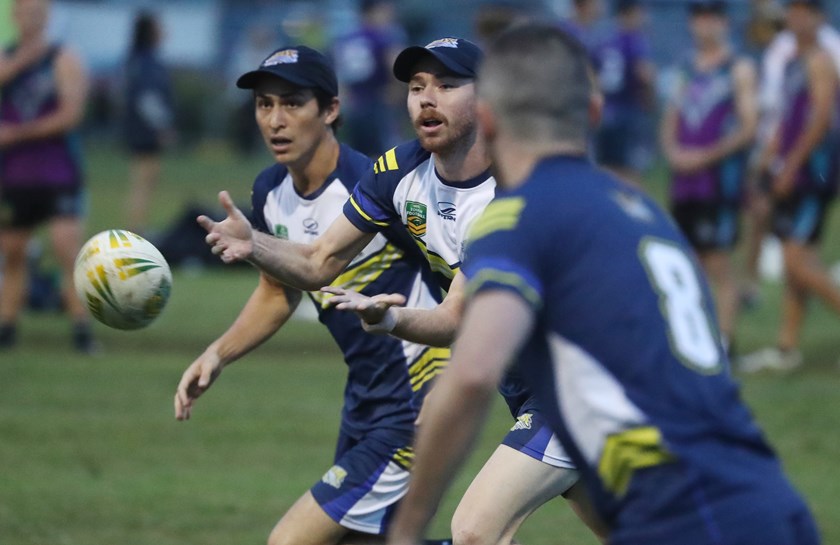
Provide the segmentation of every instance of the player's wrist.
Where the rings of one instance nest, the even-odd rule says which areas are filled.
[[[397,316],[395,310],[392,308],[388,308],[383,315],[382,319],[378,322],[373,324],[366,323],[365,328],[368,332],[380,334],[390,334],[395,328],[397,324]]]

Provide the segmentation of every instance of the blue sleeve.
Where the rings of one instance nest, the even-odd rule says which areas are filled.
[[[393,196],[396,185],[394,181],[395,176],[389,176],[385,173],[379,173],[374,169],[369,169],[361,178],[352,193],[350,199],[344,204],[344,213],[350,222],[360,230],[366,232],[379,232],[400,219],[393,206]]]
[[[274,234],[267,224],[265,218],[263,211],[265,207],[269,192],[275,187],[276,171],[275,167],[269,167],[258,175],[252,187],[251,200],[251,215],[250,220],[253,227],[259,231],[269,234]]]
[[[545,282],[541,275],[541,258],[539,246],[543,233],[533,230],[526,220],[532,212],[528,212],[525,199],[522,195],[495,199],[490,203],[471,229],[465,259],[461,269],[468,281],[467,291],[471,295],[481,291],[502,289],[517,294],[536,311],[542,308],[545,290]]]

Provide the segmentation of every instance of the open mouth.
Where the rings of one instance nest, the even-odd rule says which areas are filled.
[[[284,149],[288,147],[292,142],[290,139],[283,137],[275,137],[270,140],[272,148],[279,149]]]

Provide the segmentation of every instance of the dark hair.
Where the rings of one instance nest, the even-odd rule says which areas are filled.
[[[132,43],[131,50],[132,53],[154,49],[157,39],[157,21],[155,15],[148,11],[140,11],[137,15],[134,22]]]

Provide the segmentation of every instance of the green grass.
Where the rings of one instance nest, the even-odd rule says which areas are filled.
[[[176,271],[172,299],[160,320],[145,330],[125,333],[98,326],[96,330],[106,349],[102,357],[89,360],[70,351],[68,322],[55,314],[27,313],[22,320],[20,345],[14,352],[0,353],[0,544],[107,545],[126,542],[136,545],[262,543],[276,520],[329,467],[337,429],[346,366],[322,326],[297,320],[244,360],[227,369],[212,390],[198,402],[192,420],[182,424],[173,419],[172,396],[183,369],[233,320],[257,280],[247,267],[196,272]],[[815,303],[804,334],[805,370],[787,377],[768,376],[743,378],[744,394],[793,479],[813,507],[827,543],[840,543],[840,483],[834,466],[840,447],[840,436],[835,432],[840,406],[840,369],[836,368],[839,319]],[[237,200],[247,200],[251,178],[263,164],[260,159],[239,160],[220,149],[209,149],[169,158],[152,220],[159,227],[167,226],[187,201],[212,206],[217,190],[230,188]],[[90,150],[91,204],[90,233],[120,225],[127,170],[123,157],[105,148]],[[559,499],[543,507],[522,529],[518,537],[526,544],[597,543]],[[480,445],[451,491],[436,518],[433,535],[447,535],[449,518],[467,483],[510,425],[503,403],[497,403]],[[742,315],[738,345],[747,351],[772,342],[776,330],[779,288],[768,284],[763,307]],[[826,239],[827,258],[840,258],[834,234]],[[837,220],[828,227],[829,233],[840,233]]]

